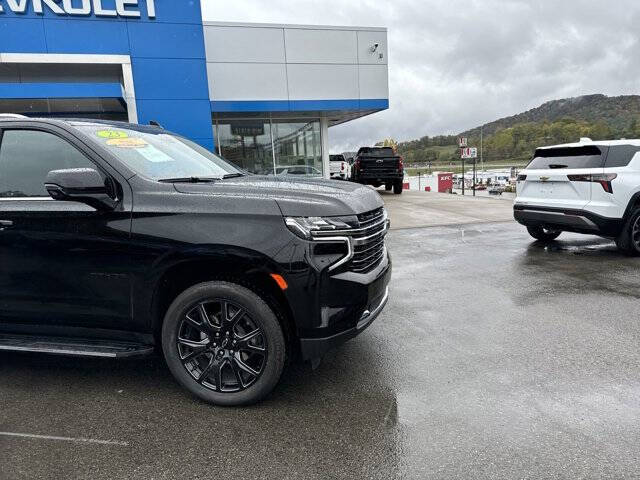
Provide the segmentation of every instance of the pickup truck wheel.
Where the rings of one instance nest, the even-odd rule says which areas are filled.
[[[550,242],[556,239],[561,235],[561,231],[547,229],[542,227],[527,227],[529,234],[534,238],[540,241],[545,242]]]
[[[398,194],[396,195],[402,194],[403,190],[403,181],[401,180],[394,182],[393,187],[394,194]]]
[[[640,208],[636,208],[629,217],[624,226],[621,233],[616,239],[616,244],[619,250],[628,255],[633,256],[640,256]]]
[[[391,191],[393,187],[393,184],[389,183],[388,183],[386,184],[385,185],[385,191]]]
[[[178,382],[193,394],[205,401],[219,406],[236,406],[253,404],[261,400],[273,390],[280,379],[285,361],[285,341],[282,329],[273,311],[258,295],[244,287],[226,282],[208,282],[191,287],[177,297],[169,308],[165,316],[162,331],[162,347],[169,368]]]

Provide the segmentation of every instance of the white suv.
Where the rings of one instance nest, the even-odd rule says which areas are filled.
[[[514,215],[516,220],[527,227],[530,234],[538,240],[553,241],[564,231],[592,234],[615,239],[619,248],[629,254],[640,255],[640,140],[596,141],[582,139],[577,143],[541,148],[537,150],[532,161],[517,179],[517,196],[514,206]]]

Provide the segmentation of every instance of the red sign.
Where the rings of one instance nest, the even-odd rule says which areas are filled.
[[[453,191],[453,173],[438,173],[438,193],[445,193]]]

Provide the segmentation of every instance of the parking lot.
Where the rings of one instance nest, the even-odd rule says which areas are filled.
[[[215,408],[191,398],[178,386],[160,358],[118,362],[18,354],[0,354],[0,478],[4,480],[46,478],[92,479],[255,478],[293,479],[370,478],[637,478],[640,461],[640,328],[637,311],[640,294],[640,260],[622,257],[609,240],[565,234],[549,248],[533,242],[524,229],[510,220],[510,202],[416,194],[397,197],[385,195],[395,229],[388,238],[395,265],[390,301],[382,316],[366,333],[330,354],[314,372],[308,367],[290,367],[274,394],[258,406],[242,409]]]

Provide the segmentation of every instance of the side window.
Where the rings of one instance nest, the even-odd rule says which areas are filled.
[[[640,152],[640,147],[629,145],[620,145],[616,146],[612,146],[609,150],[609,153],[606,160],[605,168],[624,167],[628,166],[631,161],[636,154],[636,153]]]
[[[74,168],[95,168],[92,162],[72,145],[58,136],[46,132],[31,130],[5,130],[1,138],[0,149],[0,197],[49,197],[43,184],[48,172],[52,170]]]

